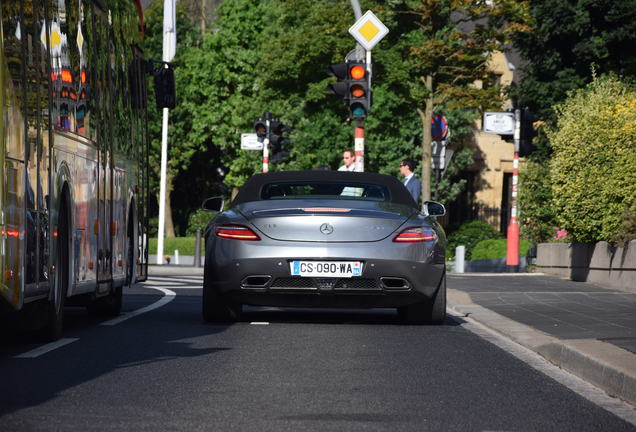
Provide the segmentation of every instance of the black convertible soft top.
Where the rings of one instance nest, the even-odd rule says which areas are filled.
[[[273,182],[300,181],[310,181],[331,182],[335,183],[342,182],[377,184],[386,186],[389,190],[392,203],[406,205],[416,208],[416,203],[402,183],[392,176],[382,174],[366,172],[362,173],[342,171],[313,170],[311,171],[289,171],[257,174],[251,177],[245,184],[232,202],[232,206],[243,203],[261,200],[261,191],[264,186]]]

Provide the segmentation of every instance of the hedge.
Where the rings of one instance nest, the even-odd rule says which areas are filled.
[[[177,237],[173,238],[164,238],[164,255],[173,255],[175,250],[179,250],[179,255],[193,256],[195,248],[195,237]],[[156,255],[157,251],[157,238],[149,238],[149,254]],[[204,255],[204,240],[202,237],[201,242],[201,254]]]
[[[547,132],[554,150],[550,167],[550,179],[552,183],[552,202],[559,227],[568,231],[574,241],[589,243],[600,241],[612,241],[619,237],[625,222],[636,210],[636,91],[633,86],[612,75],[596,78],[586,87],[570,94],[567,100],[556,108],[558,120],[556,129]]]
[[[455,248],[461,245],[465,245],[465,259],[470,261],[472,250],[476,244],[483,240],[502,238],[501,234],[494,228],[490,225],[484,222],[475,220],[463,224],[455,231],[448,235],[448,241],[446,251],[446,259],[453,259],[455,254]]]
[[[488,240],[483,240],[476,244],[472,251],[472,260],[490,259],[503,258],[507,258],[507,239],[490,239]],[[531,245],[531,242],[521,238],[519,246],[519,256],[526,256]]]

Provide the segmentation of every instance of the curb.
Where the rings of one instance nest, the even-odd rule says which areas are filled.
[[[616,397],[636,406],[636,355],[611,344],[594,339],[562,340],[498,314],[474,303],[468,293],[448,288],[448,309],[459,316],[468,317],[511,340],[537,353],[553,364],[600,388],[611,396]]]

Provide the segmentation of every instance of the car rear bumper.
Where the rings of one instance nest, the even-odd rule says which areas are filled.
[[[284,258],[245,258],[221,263],[217,260],[206,264],[206,289],[213,289],[218,293],[238,303],[265,306],[300,307],[342,307],[353,308],[398,307],[433,298],[445,271],[444,264],[373,258],[358,260],[363,262],[362,276],[349,278],[324,278],[291,276],[290,259]]]

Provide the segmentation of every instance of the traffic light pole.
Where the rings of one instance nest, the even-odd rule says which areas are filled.
[[[354,129],[354,137],[355,161],[355,172],[364,172],[364,125],[363,121],[359,121],[356,125]]]
[[[514,147],[513,167],[512,186],[512,202],[511,215],[507,231],[507,260],[506,262],[509,272],[518,272],[519,260],[519,225],[517,219],[518,174],[519,160],[520,134],[520,126],[521,116],[520,109],[515,109]]]
[[[263,143],[263,164],[262,173],[268,173],[269,169],[269,155],[270,133],[270,128],[271,114],[265,112],[266,130],[266,136]]]

